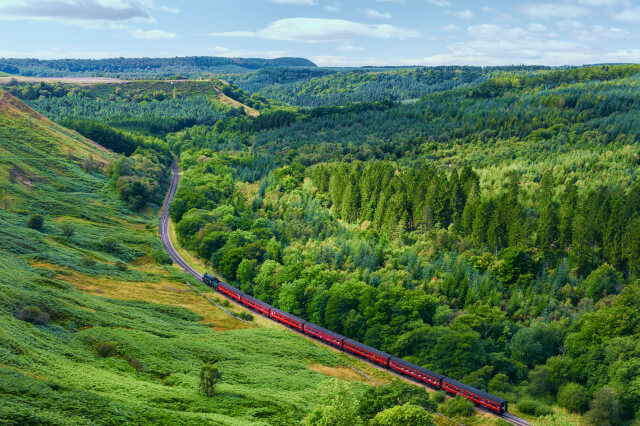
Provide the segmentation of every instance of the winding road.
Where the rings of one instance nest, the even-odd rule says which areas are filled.
[[[192,275],[202,283],[202,275],[184,260],[175,248],[170,238],[169,225],[170,220],[169,209],[171,203],[177,191],[180,178],[180,172],[177,163],[173,162],[171,166],[172,172],[172,180],[164,203],[162,208],[162,212],[159,224],[159,234],[165,250],[171,259],[182,269],[186,272]],[[411,384],[421,385],[411,380],[406,377],[389,370],[387,370],[365,359],[357,358],[361,361],[375,368],[397,377]],[[510,413],[505,413],[502,419],[517,426],[528,426],[528,422]],[[192,288],[211,303],[233,317],[244,322],[249,322],[238,317],[223,307],[218,304],[194,287],[187,283]],[[291,328],[290,330],[301,336],[331,349],[336,350],[333,346],[316,340],[305,334]],[[349,365],[351,369],[371,381],[375,382],[377,381],[364,373]],[[232,303],[243,309],[247,309],[244,305],[238,304],[234,299],[228,298]],[[475,407],[476,411],[483,413],[494,414],[479,407]],[[340,352],[350,356],[352,355],[341,351]],[[279,323],[267,318],[277,324]]]

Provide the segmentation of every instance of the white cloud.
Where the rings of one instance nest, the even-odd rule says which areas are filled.
[[[311,43],[323,42],[346,41],[358,38],[391,39],[405,39],[418,37],[419,33],[416,31],[387,24],[370,25],[357,22],[339,19],[307,18],[287,18],[272,22],[265,28],[255,32],[247,31],[213,32],[208,35],[222,37],[254,37],[269,40],[293,41]]]
[[[180,9],[166,6],[161,6],[158,8],[162,11],[174,14],[180,13]]]
[[[588,11],[582,7],[570,4],[550,3],[529,3],[521,6],[520,10],[526,15],[535,18],[545,19],[558,17],[567,18],[574,18],[586,15]]]
[[[119,22],[131,20],[153,20],[150,11],[153,7],[153,2],[149,0],[77,0],[73,1],[65,0],[1,0],[0,5],[0,16],[5,18],[20,19],[52,20],[70,23],[92,21],[102,21]]]
[[[363,12],[367,17],[377,19],[389,19],[392,17],[391,13],[387,12],[381,12],[377,10],[373,9],[365,9]]]
[[[177,34],[170,32],[154,29],[156,30],[146,30],[137,29],[130,32],[133,37],[138,39],[149,40],[164,40],[175,39],[177,36]]]
[[[459,18],[467,20],[471,20],[474,16],[473,12],[471,10],[467,9],[454,13],[455,16]]]
[[[448,25],[441,27],[442,30],[447,31],[456,31],[460,30],[460,26],[452,24],[451,24],[449,25]]]
[[[316,5],[316,1],[314,0],[267,0],[273,3],[280,4],[303,5]]]
[[[606,41],[632,39],[636,37],[631,33],[623,29],[612,27],[606,27],[601,25],[587,26],[582,22],[574,20],[565,20],[557,22],[557,26],[559,31],[567,33],[574,39],[583,42],[593,43],[606,40]]]
[[[351,45],[347,44],[348,45],[342,45],[338,47],[335,48],[336,51],[345,52],[361,51],[366,49],[364,47]]]
[[[548,29],[545,25],[538,23],[531,23],[528,25],[528,29],[531,31],[536,32],[543,32],[548,31]]]
[[[325,6],[324,9],[329,12],[336,13],[340,11],[342,5],[341,2],[335,2],[333,3]]]
[[[450,1],[444,0],[426,0],[427,3],[440,7],[445,7],[452,6],[452,4]]]
[[[617,5],[623,3],[627,3],[627,0],[578,0],[578,3],[583,4],[588,6],[599,7],[608,7]]]
[[[627,8],[618,13],[613,16],[613,19],[619,21],[633,23],[640,23],[640,7],[636,7],[634,8]]]

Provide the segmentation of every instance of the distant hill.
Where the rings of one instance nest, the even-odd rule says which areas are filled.
[[[250,58],[233,58],[199,56],[193,57],[158,58],[115,58],[92,60],[94,59],[65,59],[49,60],[4,58],[0,59],[0,72],[25,76],[52,77],[87,76],[154,77],[179,75],[187,77],[197,75],[215,73],[244,73],[270,67],[316,67],[315,63],[303,58],[294,58],[288,57],[272,59]]]

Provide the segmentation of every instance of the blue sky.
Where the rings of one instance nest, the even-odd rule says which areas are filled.
[[[106,0],[0,0],[0,57],[74,58],[198,56],[262,57],[301,56],[325,66],[468,64],[472,65],[535,64],[555,65],[612,62],[640,62],[640,0],[563,0],[557,1],[451,0]]]

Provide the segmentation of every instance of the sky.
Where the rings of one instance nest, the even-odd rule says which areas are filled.
[[[304,57],[321,66],[412,65],[500,65],[523,64],[563,65],[640,62],[640,0],[569,0],[549,1],[485,0],[0,0],[0,57],[71,58],[207,56],[276,58],[287,56]]]

